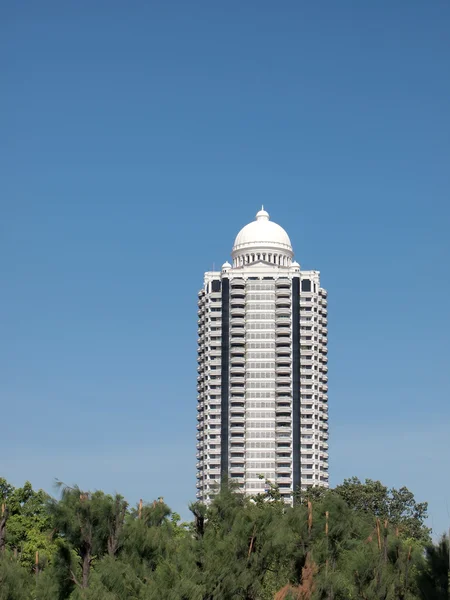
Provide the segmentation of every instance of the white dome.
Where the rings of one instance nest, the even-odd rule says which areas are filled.
[[[275,262],[286,266],[290,263],[293,256],[292,246],[287,232],[279,225],[269,220],[269,214],[263,209],[256,214],[256,220],[248,224],[238,233],[233,247],[232,254],[235,264],[246,264],[260,260],[267,262]],[[240,262],[237,258],[245,256],[245,260]],[[282,256],[287,260],[280,260]]]
[[[253,246],[268,245],[274,245],[292,251],[290,239],[286,231],[279,225],[269,220],[269,215],[266,211],[262,210],[256,214],[256,220],[245,226],[238,234],[235,240],[233,250],[237,250],[239,247],[251,245]]]

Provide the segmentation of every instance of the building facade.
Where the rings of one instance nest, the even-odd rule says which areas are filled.
[[[294,491],[311,485],[328,487],[328,437],[327,292],[320,285],[320,273],[316,271],[303,271],[294,259],[290,238],[283,228],[271,221],[267,212],[261,209],[256,216],[256,220],[244,227],[237,236],[232,251],[232,264],[226,262],[220,271],[205,272],[203,287],[198,296],[197,499],[207,503],[224,476],[236,481],[245,493],[253,495],[264,491],[266,479],[277,484],[285,502],[291,503]]]

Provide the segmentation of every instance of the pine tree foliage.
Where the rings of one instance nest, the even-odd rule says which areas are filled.
[[[354,478],[331,490],[313,488],[296,496],[294,507],[285,506],[276,486],[267,482],[266,491],[251,498],[240,493],[232,482],[224,481],[209,507],[197,502],[190,505],[193,521],[183,524],[161,497],[149,503],[141,502],[131,508],[122,496],[86,491],[60,484],[60,499],[53,499],[41,491],[35,492],[28,483],[16,489],[0,478],[0,497],[2,508],[2,546],[0,550],[0,600],[359,600],[448,600],[449,544],[445,536],[436,544],[432,544],[425,523],[427,508],[425,503],[417,503],[408,489],[388,489],[379,482],[368,480],[364,483]]]

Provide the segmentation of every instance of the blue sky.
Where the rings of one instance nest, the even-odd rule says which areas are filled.
[[[196,296],[205,271],[228,260],[234,237],[264,203],[274,220],[286,228],[301,266],[320,270],[323,284],[329,291],[330,465],[332,485],[351,475],[380,479],[391,487],[409,486],[419,500],[430,501],[430,523],[438,533],[448,526],[450,510],[449,296],[450,82],[448,75],[450,5],[442,0],[431,2],[267,2],[43,2],[5,4],[0,25],[2,92],[0,96],[0,276],[0,392],[1,402],[0,473],[19,486],[25,479],[52,492],[54,477],[83,487],[122,492],[132,503],[161,495],[184,516],[195,491],[196,343]]]

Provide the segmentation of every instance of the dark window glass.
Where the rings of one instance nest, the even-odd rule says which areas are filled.
[[[310,292],[311,290],[311,280],[307,279],[303,279],[301,283],[301,290],[305,292]]]
[[[212,289],[211,287],[212,292],[220,292],[221,290],[221,284],[220,280],[213,280],[212,283]]]

